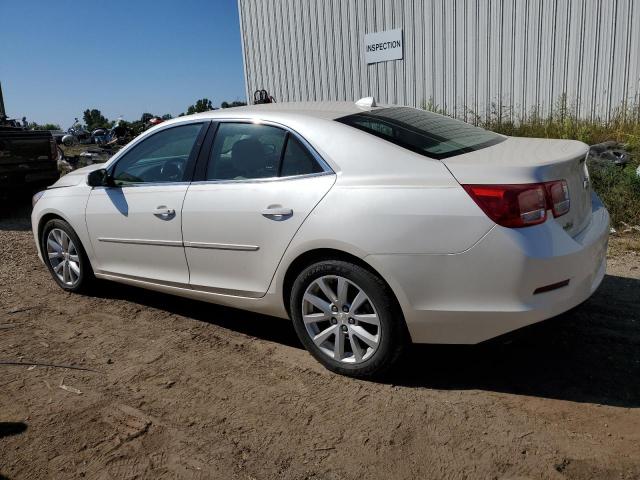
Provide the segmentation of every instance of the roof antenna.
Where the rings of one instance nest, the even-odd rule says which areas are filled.
[[[355,102],[355,103],[358,107],[367,108],[372,108],[377,106],[376,102],[374,97],[364,97]]]

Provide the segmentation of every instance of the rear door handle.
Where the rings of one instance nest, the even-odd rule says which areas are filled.
[[[171,208],[169,208],[165,206],[160,206],[155,209],[152,213],[156,216],[163,219],[167,219],[171,218],[176,215],[175,214],[175,210]]]
[[[287,218],[293,215],[293,210],[290,208],[285,208],[278,205],[277,206],[273,205],[262,211],[262,215],[267,218],[274,220],[282,220]]]

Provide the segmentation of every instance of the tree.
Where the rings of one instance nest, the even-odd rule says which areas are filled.
[[[208,98],[198,99],[195,105],[190,105],[187,110],[186,114],[189,115],[196,113],[207,112],[205,111],[213,110],[212,102]]]
[[[163,120],[169,120],[173,118],[173,116],[172,115],[167,113],[168,114],[164,114],[161,118]]]
[[[92,131],[98,128],[110,128],[110,123],[106,117],[104,117],[98,109],[88,109],[83,112],[83,117],[86,127],[88,131]]]
[[[140,122],[145,123],[150,122],[148,121],[155,117],[156,116],[150,113],[143,113],[141,117]]]
[[[61,130],[60,125],[56,124],[48,123],[42,124],[38,124],[35,122],[29,122],[27,128],[31,130]]]
[[[245,102],[235,101],[231,102],[231,103],[224,101],[221,104],[221,108],[225,109],[226,108],[230,108],[234,107],[245,106],[246,104]]]

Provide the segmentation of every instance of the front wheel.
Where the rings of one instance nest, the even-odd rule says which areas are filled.
[[[400,356],[407,342],[406,328],[401,314],[394,301],[388,286],[377,276],[362,267],[348,262],[330,260],[313,264],[302,271],[294,283],[290,303],[290,311],[298,337],[310,353],[329,370],[345,375],[364,378],[378,376],[390,369]]]
[[[90,263],[79,239],[70,225],[61,219],[54,219],[47,222],[42,230],[41,249],[44,260],[53,278],[61,288],[68,291],[77,292],[86,289],[93,280],[94,276]]]

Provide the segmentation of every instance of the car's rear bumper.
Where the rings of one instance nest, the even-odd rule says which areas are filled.
[[[420,343],[477,343],[525,326],[560,314],[585,301],[599,286],[605,274],[607,245],[609,230],[609,214],[595,193],[592,198],[591,220],[586,228],[573,239],[552,219],[538,226],[519,229],[512,229],[496,226],[469,250],[458,254],[444,255],[370,255],[365,259],[384,276],[398,297],[413,341]],[[557,283],[569,280],[568,285],[548,292],[533,294],[536,289]]]

